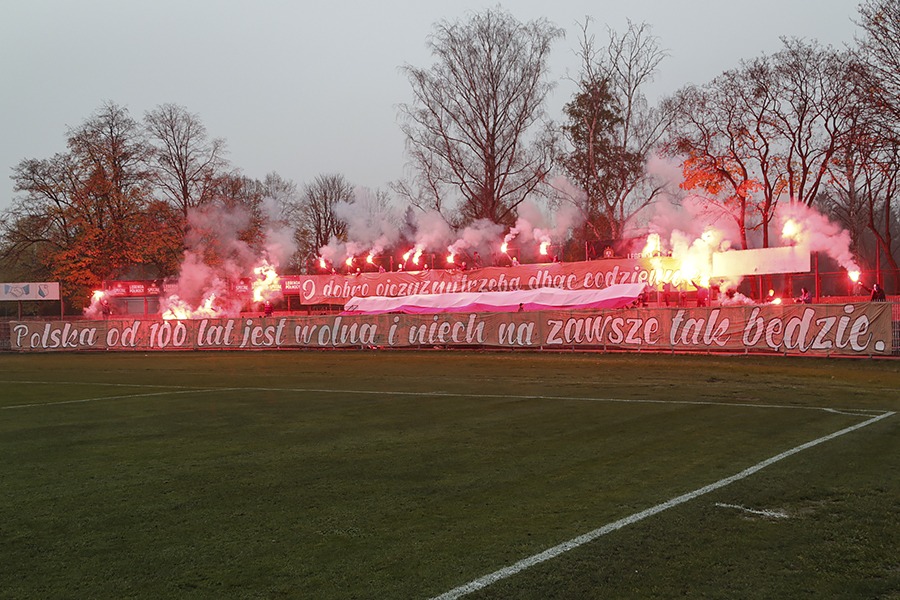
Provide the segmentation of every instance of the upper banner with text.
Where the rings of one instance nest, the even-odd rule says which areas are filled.
[[[444,293],[510,291],[551,287],[568,290],[601,289],[615,284],[640,283],[656,286],[668,281],[674,286],[684,285],[686,290],[694,289],[681,273],[679,262],[669,257],[611,259],[570,263],[549,263],[502,267],[489,267],[467,271],[457,270],[439,270],[376,272],[362,272],[357,274],[279,275],[282,294],[298,298],[303,305],[328,304],[342,304],[355,296],[361,297],[376,296],[399,297],[420,294],[439,294]],[[105,290],[113,297],[133,297],[167,295],[175,291],[175,283],[160,281],[110,281]],[[243,280],[235,285],[238,292],[250,293],[251,281]]]

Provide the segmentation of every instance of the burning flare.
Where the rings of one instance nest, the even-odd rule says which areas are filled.
[[[90,304],[83,311],[85,316],[92,319],[100,318],[104,315],[109,314],[110,308],[106,292],[103,290],[94,290],[92,294]]]
[[[792,218],[789,218],[785,220],[782,230],[782,235],[783,239],[799,243],[802,242],[802,235],[803,229],[800,223]]]
[[[215,302],[217,298],[215,292],[208,292],[201,302],[197,309],[192,309],[190,304],[181,299],[176,295],[170,296],[167,301],[167,308],[162,314],[163,320],[181,320],[201,318],[213,318],[221,316],[222,311],[216,306]]]
[[[263,259],[261,264],[255,267],[253,271],[255,278],[252,284],[252,294],[253,302],[262,302],[281,295],[281,286],[279,278],[274,266],[265,259]]]
[[[640,254],[644,257],[652,257],[659,254],[661,250],[660,236],[656,233],[649,234],[644,248]]]

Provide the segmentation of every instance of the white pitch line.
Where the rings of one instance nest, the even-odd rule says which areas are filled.
[[[67,385],[96,386],[119,387],[159,388],[176,389],[202,389],[195,386],[171,385],[149,384],[135,384],[102,382],[78,381],[46,381],[24,380],[5,380],[0,382],[1,383],[36,385]]]
[[[50,406],[93,402],[97,401],[139,398],[180,394],[186,394],[198,392],[206,392],[217,391],[217,389],[199,389],[174,390],[172,391],[154,392],[141,394],[135,394],[112,396],[106,396],[73,400],[25,404],[6,406],[0,407],[0,410],[6,410],[45,406]]]
[[[753,509],[739,505],[723,503],[716,502],[715,507],[736,509],[737,510],[755,515],[773,518],[788,518],[788,516],[785,512],[757,509]]]
[[[888,411],[876,409],[861,409],[812,406],[705,401],[609,398],[566,396],[491,394],[456,393],[443,391],[432,392],[418,391],[398,391],[306,388],[240,387],[216,388],[202,388],[172,385],[75,382],[6,381],[1,383],[62,385],[78,385],[159,388],[192,391],[265,391],[305,393],[344,394],[389,396],[471,398],[522,400],[561,400],[590,402],[677,405],[717,406],[745,408],[806,410],[821,411],[865,418],[876,416]],[[21,405],[32,406],[62,404],[50,402],[45,404]]]
[[[823,408],[822,410],[836,414],[846,415],[851,416],[876,416],[868,413],[862,412],[865,409],[843,409]],[[855,410],[860,412],[852,412]],[[870,413],[872,411],[866,411]]]
[[[518,573],[597,539],[602,536],[684,503],[748,477],[769,466],[802,451],[872,424],[895,414],[895,411],[886,413],[795,447],[754,465],[736,474],[682,495],[594,530],[572,539],[465,584],[433,598],[432,600],[453,600],[486,587],[498,581],[512,576]]]
[[[561,396],[458,393],[441,391],[433,392],[409,391],[352,390],[304,388],[242,387],[240,388],[227,388],[228,390],[249,391],[277,391],[303,393],[350,394],[361,395],[387,395],[419,397],[423,396],[434,397],[501,399],[522,400],[562,400],[609,403],[718,406],[744,408],[808,410],[821,411],[860,417],[871,417],[881,415],[888,411],[877,409],[837,409],[828,407],[793,405],[759,404],[728,402],[678,400],[636,399]]]

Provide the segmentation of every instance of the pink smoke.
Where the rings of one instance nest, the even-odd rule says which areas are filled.
[[[247,302],[246,294],[235,292],[235,285],[242,279],[250,279],[254,302],[277,301],[282,296],[275,272],[278,265],[284,263],[296,250],[292,230],[276,218],[276,203],[265,200],[260,207],[263,223],[261,237],[257,244],[251,244],[241,237],[251,224],[251,213],[241,206],[229,209],[217,204],[209,205],[192,210],[188,215],[189,231],[186,237],[186,249],[172,293],[160,301],[160,312],[165,318],[238,317]]]
[[[811,252],[823,252],[837,261],[840,266],[850,272],[859,272],[859,268],[850,249],[851,243],[850,233],[814,209],[803,204],[793,202],[777,205],[775,221],[782,238],[787,243],[805,247]]]

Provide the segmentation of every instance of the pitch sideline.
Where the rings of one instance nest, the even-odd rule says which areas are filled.
[[[7,406],[0,407],[0,410],[7,410],[46,406],[50,406],[85,403],[106,400],[114,400],[151,397],[218,391],[222,390],[222,388],[191,388],[193,389],[173,390],[169,391],[151,392],[139,394],[133,394],[110,396],[105,396],[72,400],[33,403]]]
[[[717,406],[743,408],[806,410],[821,411],[849,416],[870,417],[882,415],[888,411],[881,409],[862,409],[796,405],[786,405],[763,403],[754,404],[748,403],[693,400],[666,400],[634,398],[613,398],[570,396],[489,394],[460,393],[441,391],[430,392],[420,391],[331,389],[319,388],[234,387],[198,387],[175,385],[111,383],[103,382],[36,381],[7,380],[0,383],[9,383],[39,385],[83,385],[117,387],[160,388],[179,391],[113,396],[105,396],[76,400],[16,405],[0,407],[0,410],[99,401],[107,399],[117,399],[167,395],[179,393],[236,391],[241,392],[255,391],[390,396],[416,396],[521,400],[546,400],[591,402],[707,406]]]

